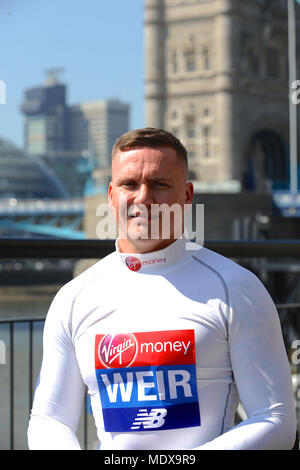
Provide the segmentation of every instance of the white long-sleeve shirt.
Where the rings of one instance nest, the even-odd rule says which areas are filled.
[[[39,381],[36,391],[28,431],[29,449],[80,449],[76,432],[86,385],[89,394],[101,449],[170,449],[291,449],[295,440],[296,424],[290,370],[283,342],[278,314],[268,293],[256,276],[230,260],[210,250],[193,245],[193,249],[187,249],[186,239],[179,239],[163,250],[145,254],[132,255],[119,252],[116,243],[116,250],[64,286],[54,298],[45,322],[43,358]],[[238,426],[234,426],[234,418],[239,399],[249,417]]]

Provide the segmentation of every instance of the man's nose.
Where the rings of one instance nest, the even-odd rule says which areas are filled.
[[[141,184],[136,192],[135,196],[134,201],[136,204],[149,204],[154,203],[153,193],[149,185],[145,184]]]

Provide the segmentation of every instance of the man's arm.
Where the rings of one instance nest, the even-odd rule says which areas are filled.
[[[290,370],[282,336],[278,313],[267,291],[258,279],[250,273],[243,272],[241,278],[229,290],[229,296],[231,305],[229,327],[229,344],[232,367],[241,402],[246,412],[248,419],[217,438],[199,448],[203,449],[228,450],[292,449],[294,443],[296,431],[296,422]]]
[[[77,427],[82,407],[85,388],[76,358],[68,322],[73,301],[69,298],[69,290],[64,288],[58,293],[52,303],[47,316],[45,324],[43,342],[43,360],[34,399],[28,430],[28,444],[30,450],[61,449],[81,449],[76,434]]]

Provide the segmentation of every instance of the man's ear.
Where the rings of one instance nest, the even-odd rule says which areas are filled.
[[[188,182],[186,185],[186,200],[185,204],[192,204],[194,195],[194,187],[192,182]]]
[[[112,210],[113,211],[112,196],[113,189],[112,182],[109,183],[108,192],[108,203],[110,210]]]

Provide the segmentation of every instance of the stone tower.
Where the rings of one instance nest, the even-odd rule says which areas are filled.
[[[260,191],[269,191],[272,187],[285,188],[288,180],[289,125],[288,44],[287,0],[145,0],[146,111],[146,125],[170,130],[182,140],[189,152],[190,178],[196,181],[213,182],[217,183],[235,181],[245,188]],[[299,7],[297,6],[297,25],[299,25]]]

